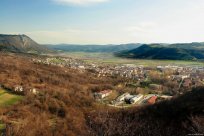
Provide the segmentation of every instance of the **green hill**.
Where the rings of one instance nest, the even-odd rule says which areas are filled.
[[[154,44],[149,45],[145,44],[138,48],[131,50],[115,53],[116,56],[121,57],[129,58],[146,59],[153,59],[172,60],[191,60],[204,59],[204,50],[203,48],[204,46],[200,46],[197,48],[198,46],[193,46],[191,45],[185,46],[185,44],[174,44],[170,45]]]

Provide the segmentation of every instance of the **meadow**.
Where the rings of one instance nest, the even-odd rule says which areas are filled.
[[[109,64],[133,64],[138,65],[149,66],[154,67],[159,65],[163,66],[164,65],[169,65],[186,66],[204,66],[204,62],[202,61],[189,61],[171,60],[152,60],[136,59],[132,59],[120,58],[116,57],[111,53],[96,53],[78,52],[66,52],[68,53],[64,53],[61,55],[65,56],[82,59],[86,61],[87,62],[95,62]]]
[[[0,90],[0,107],[5,107],[15,104],[22,99],[22,96],[16,95],[9,92],[5,90],[1,89]]]

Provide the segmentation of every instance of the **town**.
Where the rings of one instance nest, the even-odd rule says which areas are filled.
[[[124,80],[124,84],[119,84],[115,87],[111,89],[107,88],[106,90],[98,90],[93,93],[94,98],[99,102],[112,106],[119,107],[140,105],[149,104],[153,104],[160,101],[174,97],[174,96],[182,94],[190,90],[195,87],[204,85],[204,67],[192,66],[181,66],[169,65],[163,66],[149,67],[141,65],[138,66],[133,64],[107,64],[91,62],[87,62],[81,59],[77,59],[66,57],[48,57],[44,58],[32,59],[33,62],[48,65],[54,65],[62,67],[66,67],[78,70],[79,72],[83,72],[88,71],[95,75],[97,78],[106,77],[114,78],[119,77]]]
[[[139,106],[149,104],[155,104],[157,102],[164,100],[168,100],[172,98],[172,96],[164,95],[150,94],[144,95],[142,94],[132,95],[129,93],[125,93],[117,97],[113,100],[108,103],[106,103],[110,106],[121,108],[133,106]],[[94,93],[94,97],[100,102],[105,102],[107,101],[109,96],[112,95],[113,91],[111,90],[105,90],[100,92]]]

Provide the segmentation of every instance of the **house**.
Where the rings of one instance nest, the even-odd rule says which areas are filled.
[[[81,65],[77,67],[80,69],[85,69],[85,66]]]
[[[125,93],[123,94],[117,98],[117,101],[124,101],[126,97],[130,96],[130,94],[129,93]]]
[[[155,104],[157,97],[158,96],[153,96],[147,100],[147,103],[150,104]]]
[[[166,95],[162,95],[159,97],[166,99],[171,99],[172,97],[173,96]]]
[[[130,103],[130,99],[136,96],[134,95],[130,95],[126,96],[124,100],[125,100],[126,103]]]
[[[145,95],[139,94],[135,96],[130,99],[129,102],[131,104],[133,104],[139,101],[143,98],[143,96]]]
[[[14,90],[16,92],[23,92],[24,91],[22,86],[16,86]]]
[[[191,76],[189,75],[172,75],[171,78],[172,76],[172,80],[184,80],[185,78],[189,78]]]
[[[34,88],[29,90],[31,91],[30,92],[34,94],[37,94],[39,92]]]
[[[93,95],[97,98],[103,99],[104,98],[108,96],[112,93],[112,90],[103,90],[105,91],[97,92]]]

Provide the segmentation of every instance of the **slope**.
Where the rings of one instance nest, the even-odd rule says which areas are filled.
[[[140,47],[132,50],[126,51],[122,51],[114,54],[117,55],[115,56],[129,58],[146,59],[155,59],[172,60],[191,60],[204,59],[204,50],[200,49],[194,49],[196,48],[189,49],[181,48],[169,45],[170,46],[165,46],[161,45],[157,44],[159,45],[143,45]]]
[[[0,34],[0,51],[16,52],[23,53],[45,53],[49,51],[48,49],[43,46],[40,45],[27,36],[25,35],[8,35]]]

